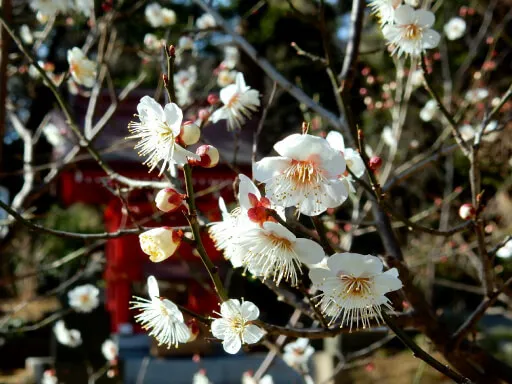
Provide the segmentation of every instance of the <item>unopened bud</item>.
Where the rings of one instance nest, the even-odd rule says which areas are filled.
[[[160,262],[165,260],[174,254],[181,243],[183,232],[180,230],[175,230],[170,227],[162,227],[149,230],[139,235],[140,246],[143,252],[147,254],[152,262]]]
[[[165,86],[167,86],[169,78],[168,80],[168,78],[167,74],[162,74],[162,78]]]
[[[464,220],[469,220],[475,217],[476,211],[472,204],[466,203],[459,208],[459,216]]]
[[[369,161],[369,166],[372,171],[375,171],[379,169],[382,165],[382,160],[381,158],[377,156],[373,156]]]
[[[215,93],[214,95],[213,93],[208,95],[207,100],[210,105],[214,105],[218,103],[219,102],[219,98]]]
[[[199,109],[198,116],[201,121],[207,121],[209,118],[211,114],[209,110],[205,108],[200,110]]]
[[[112,0],[106,0],[102,2],[102,5],[101,5],[104,12],[110,12],[112,10],[113,6]]]
[[[192,145],[198,142],[200,137],[201,131],[199,126],[190,121],[186,121],[181,127],[179,138],[182,143],[186,145]]]
[[[200,160],[190,160],[189,162],[191,165],[204,167],[205,168],[211,168],[215,167],[218,163],[220,158],[218,150],[214,147],[210,145],[202,145],[196,150],[196,154],[200,156]]]
[[[172,212],[178,209],[183,203],[187,195],[182,194],[171,188],[167,188],[160,190],[157,194],[155,198],[155,202],[158,209],[164,212]]]
[[[175,51],[176,53],[175,47],[174,45],[170,45],[168,49],[168,53],[171,58],[175,58]]]

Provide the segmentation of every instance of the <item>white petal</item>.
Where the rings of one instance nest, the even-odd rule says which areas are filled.
[[[301,262],[308,264],[316,264],[322,261],[325,254],[324,253],[323,249],[319,244],[312,240],[302,238],[298,238],[294,247],[294,249],[298,256]]]
[[[318,286],[322,285],[325,281],[327,279],[334,277],[334,275],[332,271],[326,269],[320,268],[314,268],[310,270],[309,275],[310,278],[313,283],[314,284]]]
[[[256,343],[264,336],[265,332],[260,328],[253,324],[250,324],[245,327],[243,335],[243,339],[244,343],[248,344],[252,344]]]
[[[228,105],[233,97],[237,94],[237,88],[236,84],[231,84],[227,86],[223,88],[222,88],[219,94],[220,99],[224,105]]]
[[[248,321],[256,320],[259,316],[260,312],[257,306],[253,303],[249,301],[244,301],[241,306],[240,311],[243,318]]]
[[[173,316],[178,321],[183,322],[184,320],[183,314],[181,312],[175,303],[167,299],[163,299],[165,300],[162,300],[162,303],[169,314]]]
[[[402,283],[398,277],[398,271],[394,268],[382,274],[380,274],[374,277],[374,288],[377,294],[382,295],[392,291],[398,290],[402,288]]]
[[[296,240],[296,236],[284,226],[278,223],[268,221],[263,224],[263,228],[267,231],[271,232],[279,237],[284,238],[291,242],[295,242]]]
[[[175,323],[176,337],[177,341],[181,343],[187,343],[189,340],[191,336],[191,332],[187,325],[185,323],[181,322],[179,323]]]
[[[223,347],[226,352],[230,354],[236,354],[241,348],[242,343],[241,342],[240,338],[235,334],[229,334],[227,338],[223,340]]]
[[[238,72],[236,76],[236,78],[235,83],[238,90],[244,92],[246,91],[248,87],[247,88],[243,74],[244,73]]]
[[[418,24],[424,27],[431,27],[435,22],[435,15],[430,11],[420,9],[415,11],[415,17],[417,21]]]
[[[226,301],[221,304],[221,315],[225,318],[232,318],[238,315],[240,311],[240,307],[241,305],[239,300],[235,299],[231,299],[227,301]]]
[[[253,166],[253,177],[257,180],[261,182],[266,182],[273,177],[280,174],[290,166],[292,160],[281,157],[266,157],[261,160],[257,162]]]
[[[401,25],[409,24],[414,22],[415,10],[411,7],[408,5],[401,5],[401,6],[396,9],[395,8],[394,16],[396,24]]]
[[[215,123],[219,121],[219,120],[228,119],[229,115],[229,113],[227,109],[223,107],[216,110],[210,117],[210,121],[213,123]]]
[[[441,36],[438,32],[431,29],[427,29],[423,34],[422,41],[423,48],[428,49],[434,48],[438,46],[440,41]]]
[[[365,271],[365,260],[363,255],[351,253],[338,253],[333,255],[327,260],[327,264],[330,270],[335,274],[342,273],[352,275],[358,277],[362,275]]]
[[[246,176],[240,173],[238,176],[240,180],[239,188],[239,192],[238,199],[241,207],[245,209],[249,209],[252,207],[248,197],[249,193],[253,194],[259,199],[261,198],[261,194],[258,189],[252,181]]]
[[[211,326],[211,331],[214,337],[218,338],[219,339],[224,339],[227,332],[228,333],[229,333],[230,327],[229,321],[223,318],[219,318],[221,319],[216,319],[212,321]]]
[[[183,119],[183,113],[181,109],[174,103],[170,103],[165,106],[164,111],[166,119],[166,123],[172,128],[174,135],[179,135],[182,121]]]
[[[147,280],[148,296],[152,299],[160,296],[159,291],[158,283],[155,277],[153,276],[149,276]]]
[[[345,146],[343,137],[340,132],[334,131],[330,131],[327,135],[326,139],[330,146],[334,149],[342,152],[345,150]]]

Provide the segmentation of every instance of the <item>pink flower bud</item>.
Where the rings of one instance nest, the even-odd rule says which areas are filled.
[[[187,321],[186,324],[190,331],[190,337],[188,341],[189,342],[195,341],[197,338],[200,332],[200,329],[195,319],[191,319]]]
[[[207,98],[207,100],[210,105],[214,105],[218,103],[219,101],[219,97],[215,94],[209,94]]]
[[[180,230],[175,230],[170,227],[162,227],[149,230],[139,235],[140,246],[143,252],[147,254],[152,262],[160,262],[165,260],[174,254],[181,243],[183,232]]]
[[[205,108],[200,110],[199,109],[198,116],[201,121],[207,121],[209,118],[211,114],[209,110]]]
[[[372,171],[375,171],[379,169],[382,165],[382,160],[381,158],[377,156],[373,156],[369,161],[369,166]]]
[[[171,188],[167,188],[160,190],[157,194],[155,198],[155,202],[158,209],[164,212],[172,212],[178,209],[183,203],[186,195],[182,194]]]
[[[200,160],[190,160],[189,162],[191,165],[204,167],[205,168],[213,168],[218,164],[219,160],[219,154],[218,150],[214,147],[210,145],[202,145],[196,150],[196,154],[200,156]]]
[[[475,217],[476,212],[472,204],[466,203],[459,208],[459,216],[464,220],[469,220]]]
[[[199,126],[190,121],[186,121],[181,127],[179,138],[182,143],[186,145],[192,145],[198,142],[200,137],[201,132]]]

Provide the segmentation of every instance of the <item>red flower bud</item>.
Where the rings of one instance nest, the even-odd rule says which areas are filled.
[[[218,164],[220,157],[218,150],[214,147],[210,145],[202,145],[196,150],[196,154],[200,156],[200,160],[191,159],[188,164],[195,166],[200,166],[206,168],[213,168]]]
[[[158,209],[164,212],[172,212],[178,209],[183,203],[187,195],[182,194],[171,188],[167,188],[160,190],[157,194],[155,198],[155,202]]]
[[[459,208],[459,216],[464,220],[469,220],[475,217],[476,211],[472,204],[466,203]]]
[[[171,58],[174,58],[175,56],[175,47],[174,45],[170,45],[168,49],[168,53]]]
[[[219,99],[218,95],[212,93],[208,95],[207,100],[210,105],[214,105],[218,103],[220,99]]]
[[[209,118],[211,114],[209,110],[205,108],[200,110],[199,109],[198,115],[199,119],[203,121],[207,121]]]
[[[382,165],[382,160],[381,158],[377,156],[373,156],[369,161],[369,166],[372,171],[375,171],[379,169]]]

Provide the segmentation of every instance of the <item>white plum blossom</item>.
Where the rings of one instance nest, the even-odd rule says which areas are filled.
[[[49,123],[43,127],[42,132],[45,137],[46,140],[54,147],[60,147],[60,146],[64,145],[65,141],[66,141],[62,131],[53,124],[53,123]]]
[[[212,384],[212,383],[209,379],[206,374],[206,370],[202,369],[201,370],[194,374],[192,382],[192,384]]]
[[[255,179],[265,184],[266,196],[273,204],[284,207],[297,207],[300,213],[311,216],[319,215],[329,208],[334,208],[340,205],[347,199],[349,190],[345,181],[338,178],[345,173],[346,165],[343,153],[332,148],[325,139],[307,134],[293,134],[274,144],[274,149],[281,156],[273,157],[266,157],[254,164],[253,174]]]
[[[398,277],[398,272],[395,267],[383,273],[383,264],[379,258],[371,255],[364,255],[352,253],[338,253],[331,256],[327,261],[328,269],[310,269],[310,277],[315,288],[323,292],[320,296],[319,306],[323,314],[331,318],[330,324],[335,323],[341,316],[341,326],[347,325],[352,329],[354,321],[358,327],[360,322],[364,329],[370,326],[370,319],[375,318],[377,322],[381,320],[381,306],[391,310],[390,300],[384,294],[400,289],[402,284]]]
[[[419,115],[420,119],[426,122],[428,122],[432,120],[436,115],[438,111],[438,106],[436,100],[430,99],[424,106],[421,110]]]
[[[153,28],[169,26],[176,24],[176,15],[174,11],[166,8],[162,8],[160,4],[156,3],[151,3],[146,6],[145,11],[145,15],[146,19]]]
[[[159,227],[144,232],[139,235],[139,240],[142,251],[146,254],[149,255],[152,262],[161,262],[172,256],[180,246],[183,235],[182,231],[177,231],[170,227]]]
[[[498,127],[498,121],[494,120],[486,125],[483,132],[482,140],[486,142],[493,142],[499,137],[500,133],[499,131],[496,131]],[[464,124],[459,128],[459,132],[464,140],[467,141],[471,140],[475,138],[476,132],[475,128],[469,124]]]
[[[160,297],[158,282],[154,276],[149,276],[147,281],[149,300],[141,297],[134,297],[134,301],[132,301],[130,309],[136,309],[140,311],[135,317],[135,320],[140,323],[145,330],[151,330],[148,335],[154,337],[157,341],[159,345],[166,345],[168,349],[172,346],[178,347],[178,343],[187,343],[191,336],[191,332],[186,324],[182,313],[172,301]]]
[[[236,354],[241,348],[242,344],[252,344],[256,343],[262,338],[265,333],[262,329],[251,322],[258,319],[260,312],[256,305],[249,301],[240,301],[236,299],[229,299],[221,304],[220,313],[221,318],[215,319],[211,324],[211,331],[213,336],[223,341],[223,347],[226,352],[230,354]]]
[[[188,36],[183,36],[179,38],[178,43],[178,48],[182,50],[193,50],[195,46],[194,45],[194,40],[192,37]]]
[[[390,147],[394,147],[397,145],[397,141],[393,132],[392,128],[388,126],[385,126],[382,132],[381,137],[384,143]]]
[[[89,88],[95,85],[96,77],[96,63],[88,59],[79,47],[75,47],[67,51],[67,60],[69,64],[71,74],[73,78],[77,83]]]
[[[67,329],[66,325],[65,325],[64,321],[60,320],[54,324],[53,331],[58,342],[63,345],[73,348],[80,346],[82,344],[82,340],[81,335],[79,331],[75,329]]]
[[[118,353],[118,347],[116,343],[110,339],[106,339],[102,344],[101,350],[103,355],[107,361],[113,361],[117,359]]]
[[[48,369],[44,371],[41,381],[41,384],[58,384],[58,379],[53,369]]]
[[[73,8],[77,11],[81,13],[86,17],[90,17],[94,11],[94,0],[74,0]]]
[[[30,0],[30,7],[39,14],[45,17],[53,16],[59,12],[66,12],[69,7],[69,2],[66,0]]]
[[[234,69],[238,63],[239,62],[240,54],[238,48],[234,46],[225,46],[224,49],[224,58],[221,64],[221,68]]]
[[[456,40],[462,37],[466,30],[466,23],[464,19],[459,17],[454,17],[449,20],[444,26],[444,30],[447,40]]]
[[[307,371],[307,364],[312,355],[314,354],[315,350],[309,343],[309,339],[305,338],[299,338],[295,341],[287,344],[284,348],[283,359],[289,366],[294,367],[302,371]]]
[[[87,284],[78,286],[68,292],[68,299],[70,307],[71,307],[78,312],[88,313],[98,307],[99,303],[99,289],[91,284]]]
[[[263,279],[272,278],[278,286],[282,280],[288,281],[293,287],[298,284],[298,275],[302,272],[301,263],[308,264],[315,264],[320,262],[324,256],[323,248],[313,240],[298,238],[281,224],[270,221],[265,221],[261,227],[257,227],[246,230],[239,234],[237,238],[232,240],[239,246],[236,251],[241,252],[240,257],[244,265],[250,272],[256,276],[261,276]]]
[[[174,74],[174,82],[176,90],[176,95],[178,103],[183,106],[189,104],[193,101],[192,96],[192,92],[193,87],[197,80],[197,70],[196,66],[192,65],[186,69],[182,69],[178,71]]]
[[[139,150],[139,156],[148,156],[143,164],[147,164],[151,171],[161,162],[163,162],[161,169],[160,174],[167,168],[171,168],[174,164],[183,165],[187,163],[189,158],[199,160],[199,156],[181,147],[176,141],[180,133],[183,116],[183,112],[175,103],[167,103],[164,108],[152,98],[148,96],[144,96],[140,101],[137,107],[139,122],[130,122],[128,127],[132,135],[128,138],[140,139],[134,148]]]
[[[487,89],[483,88],[478,88],[476,89],[468,90],[465,96],[465,100],[471,103],[477,103],[484,100],[489,96],[489,92]]]
[[[150,51],[157,51],[161,49],[165,42],[161,39],[160,39],[155,35],[151,33],[146,33],[144,37],[144,46]]]
[[[273,384],[274,382],[272,376],[269,374],[264,375],[261,379],[257,381],[254,377],[252,371],[247,371],[243,373],[242,377],[241,384]]]
[[[216,23],[214,18],[211,14],[207,13],[206,13],[202,15],[196,20],[196,27],[199,29],[207,29],[216,27]]]
[[[237,73],[236,77],[235,84],[231,84],[220,90],[220,99],[224,105],[215,111],[211,116],[211,121],[214,123],[223,119],[228,119],[228,130],[240,129],[247,119],[251,118],[253,112],[257,110],[260,105],[260,96],[258,91],[247,86],[242,73]]]
[[[424,81],[424,77],[423,72],[421,69],[417,69],[412,72],[410,76],[411,76],[411,83],[413,86],[414,87],[418,87],[422,85]]]
[[[508,258],[512,257],[512,240],[508,240],[505,244],[496,251],[496,256],[502,258]]]
[[[384,25],[394,22],[394,14],[396,9],[402,4],[402,0],[371,0],[368,5],[379,18],[381,24]]]
[[[423,51],[437,47],[440,40],[440,34],[434,30],[430,28],[435,22],[435,16],[432,12],[422,9],[416,10],[408,5],[400,5],[394,12],[394,24],[389,23],[384,26],[382,30],[385,37],[394,47],[393,54],[397,53],[398,57],[402,56],[403,54],[415,57],[419,57]]]

